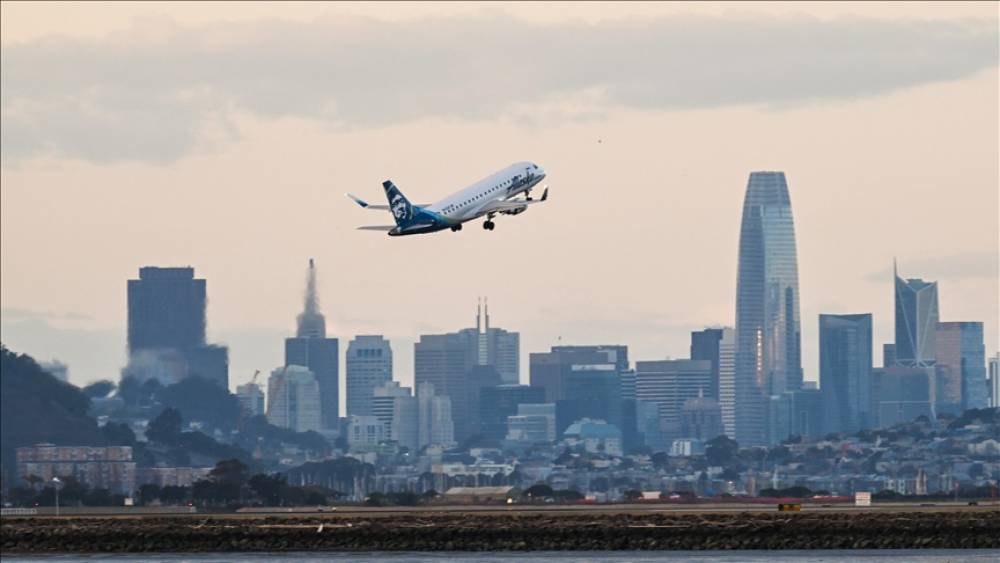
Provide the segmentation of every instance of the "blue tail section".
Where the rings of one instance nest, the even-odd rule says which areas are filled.
[[[392,213],[397,226],[402,228],[408,226],[413,222],[415,214],[413,206],[410,202],[390,180],[386,180],[383,184],[389,204],[389,208]]]

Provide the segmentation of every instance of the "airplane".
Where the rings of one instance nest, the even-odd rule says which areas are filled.
[[[464,223],[485,216],[484,229],[492,231],[495,227],[493,219],[497,214],[516,215],[525,211],[529,205],[546,201],[549,187],[545,186],[541,198],[536,200],[530,196],[530,190],[546,177],[545,171],[536,164],[529,162],[517,162],[433,204],[412,204],[389,179],[382,183],[388,200],[388,205],[372,205],[349,193],[345,195],[365,209],[391,211],[396,224],[383,226],[361,226],[359,230],[385,231],[390,236],[399,236],[429,233],[449,229],[460,232]],[[524,198],[516,197],[523,193]]]

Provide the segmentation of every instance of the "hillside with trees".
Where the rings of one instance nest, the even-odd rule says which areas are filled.
[[[3,468],[11,476],[16,470],[15,448],[46,442],[58,445],[105,445],[109,442],[95,420],[87,415],[91,399],[72,384],[60,381],[45,371],[28,355],[15,353],[0,345],[0,422],[0,451]]]

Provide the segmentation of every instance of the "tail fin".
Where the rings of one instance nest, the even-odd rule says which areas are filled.
[[[386,180],[383,184],[389,204],[389,208],[392,213],[397,226],[404,227],[408,225],[412,220],[414,215],[412,205],[409,201],[390,180]]]

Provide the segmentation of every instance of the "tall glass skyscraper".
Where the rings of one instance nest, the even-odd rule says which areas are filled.
[[[752,172],[748,182],[744,203],[740,238],[737,289],[736,334],[736,399],[735,412],[737,441],[744,445],[765,444],[769,435],[767,424],[767,403],[771,397],[800,389],[802,382],[800,343],[800,304],[794,224],[786,179],[783,172]]]
[[[821,314],[819,318],[820,348],[820,386],[824,420],[823,433],[852,432],[871,427],[873,422],[871,414],[872,361],[872,314],[839,315]]]
[[[926,282],[921,279],[905,279],[898,277],[894,263],[895,309],[895,342],[896,364],[918,367],[929,367],[934,365],[936,356],[935,346],[937,325],[939,318],[937,282]]]

